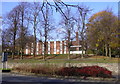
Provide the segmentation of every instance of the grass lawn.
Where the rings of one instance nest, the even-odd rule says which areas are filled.
[[[0,68],[0,70],[12,70],[9,68],[6,69],[5,67],[4,69]]]
[[[8,59],[8,63],[118,63],[119,62],[120,64],[119,60],[120,58],[111,58],[103,56],[94,56],[85,58],[81,59],[83,58],[77,58],[76,56],[76,59],[73,59],[67,60],[67,55],[60,55],[62,56],[59,55],[57,56],[48,56],[46,57],[46,61],[43,60],[42,57],[38,56],[36,58],[30,57],[22,59],[16,59],[12,60],[11,58]]]

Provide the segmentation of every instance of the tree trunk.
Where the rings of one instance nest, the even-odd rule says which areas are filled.
[[[68,61],[70,58],[70,49],[68,47]]]
[[[14,59],[14,52],[12,50],[12,59]]]
[[[18,49],[18,53],[17,56],[20,57],[20,51]]]
[[[45,39],[44,46],[44,51],[43,60],[45,60],[46,52],[46,41]]]
[[[111,59],[111,48],[109,46],[109,56]]]
[[[108,48],[106,43],[105,46],[105,55],[108,56]]]
[[[83,40],[82,41],[82,46],[81,44],[82,48],[82,51],[81,58],[84,58],[84,55],[83,50],[84,52]]]
[[[84,58],[83,49],[82,50],[81,58]]]
[[[21,59],[23,59],[23,54],[22,53],[23,49],[21,47]]]
[[[34,46],[33,50],[34,48],[33,52],[34,58],[36,55],[36,36],[34,37],[35,39],[34,38],[34,43],[33,46],[34,44],[33,48]]]
[[[70,39],[71,35],[71,32],[68,28],[68,44],[67,42],[68,50],[68,61],[70,58],[70,49],[71,43]],[[69,27],[67,22],[66,27]]]
[[[37,28],[36,20],[37,16],[34,16],[34,27],[33,25],[34,33],[34,45],[33,43],[34,47],[33,53],[34,57],[36,56],[36,26]]]

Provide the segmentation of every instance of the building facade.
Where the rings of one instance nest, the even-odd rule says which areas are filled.
[[[48,48],[46,50],[47,54],[68,54],[68,46],[67,48],[68,41],[66,40],[64,41],[50,41],[46,42],[46,46]],[[72,43],[71,41],[72,45],[70,49],[70,54],[82,54],[80,42],[78,38],[78,32],[76,32],[76,41],[72,41]],[[40,42],[42,41],[38,42],[37,41],[36,50],[36,55],[39,55],[44,54],[44,42]],[[26,45],[26,48],[24,52],[26,54],[33,55],[33,43],[31,43],[31,46]],[[85,54],[85,51],[82,52]]]

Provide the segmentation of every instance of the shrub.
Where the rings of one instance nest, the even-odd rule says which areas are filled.
[[[21,72],[19,71],[32,73],[39,74],[52,75],[56,74],[55,73],[59,68],[57,66],[53,66],[49,65],[50,66],[44,65],[26,65],[28,64],[24,65],[24,64],[17,66],[13,67],[13,71],[14,70]]]
[[[89,49],[85,52],[88,54],[95,54],[94,50],[90,49]]]
[[[63,68],[62,68],[56,72],[57,75],[68,76],[72,76],[77,75],[76,70],[75,68],[77,67],[70,67],[72,68],[65,67]]]
[[[57,75],[66,76],[79,76],[92,77],[101,77],[105,78],[108,77],[112,77],[112,72],[108,70],[105,68],[97,66],[86,66],[84,67],[78,67],[80,68],[76,67],[66,67],[62,68],[56,72]]]
[[[20,65],[16,67],[14,67],[14,70],[20,71],[33,73],[38,74],[53,75],[68,76],[77,76],[92,77],[99,77],[108,78],[112,77],[112,72],[108,70],[105,68],[97,66],[91,66],[77,67],[64,67],[60,68],[56,66],[50,65],[49,66],[43,65]]]

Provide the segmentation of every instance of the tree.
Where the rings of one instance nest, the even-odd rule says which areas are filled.
[[[64,29],[64,31],[60,33],[64,34],[64,38],[67,40],[67,44],[64,46],[67,46],[68,52],[68,59],[70,59],[70,48],[72,45],[72,40],[74,39],[73,35],[74,31],[74,25],[75,21],[71,12],[72,12],[70,8],[67,8],[64,13],[65,17],[63,15],[60,23],[63,27]]]
[[[0,53],[2,53],[2,34],[1,23],[0,25]],[[0,17],[0,22],[1,22],[1,18],[3,17]]]
[[[40,22],[40,12],[41,8],[40,10],[40,4],[35,2],[32,4],[31,10],[30,13],[31,11],[31,15],[30,19],[31,17],[31,22],[33,26],[34,36],[34,41],[33,46],[34,44],[33,49],[33,54],[35,58],[36,54],[36,44],[37,40],[36,37],[36,33],[38,25]]]
[[[21,2],[18,6],[18,7],[20,13],[19,18],[20,18],[20,22],[19,35],[20,41],[19,42],[21,55],[21,59],[23,59],[23,51],[25,47],[25,38],[28,33],[27,34],[28,30],[28,26],[29,22],[28,17],[30,16],[28,16],[30,12],[29,13],[29,9],[28,6],[29,8],[29,3],[25,2]]]
[[[60,0],[53,0],[54,2],[53,3],[49,3],[47,0],[43,0],[42,6],[41,9],[44,21],[44,28],[43,26],[44,30],[44,35],[43,35],[45,40],[44,41],[44,56],[46,53],[46,49],[47,45],[46,47],[46,42],[48,38],[48,31],[50,31],[51,30],[49,26],[49,19],[48,21],[49,17],[47,17],[51,15],[49,13],[50,9],[52,12],[54,8],[56,11],[57,12],[58,12],[62,15],[65,20],[66,18],[66,21],[69,21],[65,23],[65,24],[67,28],[68,24],[74,25],[72,24],[71,24],[69,20],[71,19],[67,17],[63,9],[64,7],[68,9],[68,7],[74,7],[79,9],[81,8],[77,6],[79,5],[74,5],[66,4]],[[67,35],[68,41],[68,48],[69,50],[68,50],[70,54],[70,36],[71,33],[69,29],[71,28],[68,28],[67,33],[68,37]],[[68,60],[70,58],[68,54]]]
[[[61,1],[61,0],[54,0],[54,4],[51,4],[49,2],[47,2],[47,0],[45,0],[49,6],[50,5],[51,7],[54,7],[56,9],[56,12],[59,12],[66,20],[70,19],[66,16],[66,13],[63,11],[63,8],[67,8],[68,9],[70,6],[72,8],[78,9],[79,13],[80,14],[81,20],[83,22],[81,24],[82,24],[82,32],[80,32],[81,33],[81,37],[83,41],[82,42],[83,42],[82,44],[84,45],[84,37],[83,37],[84,36],[84,30],[85,30],[85,19],[86,19],[86,15],[87,15],[87,13],[89,10],[88,9],[84,9],[85,8],[78,5],[71,5],[71,4],[67,4]],[[68,40],[70,40],[70,31],[68,31],[69,33],[68,33]],[[82,53],[83,53],[83,48],[84,48],[84,46],[82,46]],[[70,22],[66,22],[67,24],[66,25]],[[68,50],[70,46],[68,46]],[[69,54],[68,54],[68,58],[69,58]],[[68,42],[69,43],[69,41]],[[82,54],[83,55],[83,54]],[[83,56],[82,57],[83,57]]]
[[[24,2],[20,3],[19,4],[15,9],[16,10],[17,10],[19,14],[18,16],[19,20],[17,22],[19,26],[16,27],[18,27],[18,31],[17,33],[18,37],[14,39],[17,39],[19,46],[20,51],[19,49],[20,53],[21,51],[21,58],[23,58],[23,49],[26,47],[24,46],[26,43],[26,39],[25,39],[28,35],[27,36],[28,32],[28,27],[32,26],[28,24],[31,22],[32,23],[34,36],[35,37],[34,40],[34,55],[35,57],[36,47],[36,36],[37,28],[39,28],[41,34],[44,38],[43,37],[44,41],[44,55],[48,53],[46,53],[47,50],[47,46],[46,46],[48,39],[49,41],[50,35],[51,30],[53,30],[53,26],[51,21],[53,20],[51,16],[52,16],[52,11],[56,12],[55,11],[60,13],[66,22],[65,25],[66,25],[67,37],[68,41],[68,45],[69,49],[71,47],[69,46],[71,43],[70,44],[71,38],[71,31],[70,27],[73,28],[74,22],[72,18],[69,18],[69,14],[66,14],[66,12],[64,10],[65,7],[67,9],[71,7],[78,9],[78,10],[82,10],[84,8],[81,8],[81,7],[77,5],[73,5],[67,4],[63,2],[60,0],[52,0],[55,2],[51,3],[47,1],[49,0],[43,0],[42,4],[39,7],[39,3],[34,3],[31,7],[31,3]],[[30,10],[30,8],[34,8],[34,10]],[[40,24],[42,25],[39,25],[39,21],[41,21]],[[68,58],[70,58],[69,55]],[[41,16],[43,17],[38,17]],[[69,13],[68,11],[67,13]],[[45,58],[44,56],[43,58]],[[70,50],[69,51],[70,53]]]
[[[31,49],[32,45],[31,47],[31,43],[34,43],[34,36],[32,35],[25,35],[24,40],[24,44],[22,45],[26,46],[23,48],[26,48]],[[21,47],[20,44],[21,37],[20,37],[16,39],[16,50],[18,50],[19,51]],[[18,52],[18,56],[20,53],[21,52]]]
[[[10,50],[13,50],[13,46],[12,48],[13,44],[13,40],[12,37],[13,37],[11,33],[11,31],[10,29],[2,29],[2,36],[1,34],[2,38],[2,52],[5,52],[3,51],[9,50],[11,53],[12,51]],[[8,33],[9,31],[10,33]]]
[[[43,42],[44,46],[44,53],[43,58],[45,61],[45,55],[47,54],[46,50],[47,52],[47,39],[48,41],[50,37],[50,33],[54,28],[54,26],[52,24],[52,20],[53,20],[51,16],[52,15],[52,11],[50,9],[50,5],[48,5],[48,2],[43,2],[41,8],[42,17],[42,21],[41,26],[43,27],[42,31],[42,35],[44,38],[44,42],[43,40],[44,44]]]
[[[118,21],[117,18],[113,13],[113,12],[109,10],[105,10],[100,12],[99,12],[95,14],[89,19],[89,23],[86,25],[88,26],[87,33],[88,38],[89,42],[92,41],[91,43],[92,43],[91,45],[95,44],[94,45],[98,50],[98,48],[102,48],[105,49],[106,56],[110,55],[108,56],[111,57],[111,48],[113,48],[113,43],[115,48],[117,44],[116,45],[117,41],[116,43],[117,39],[117,33],[118,23],[117,25]]]
[[[11,40],[12,41],[11,45],[12,44],[11,48],[12,46],[12,57],[14,60],[14,55],[15,51],[16,43],[17,34],[19,26],[19,11],[17,5],[13,10],[8,13],[6,18],[4,22],[5,22],[6,26],[7,24],[8,26],[7,32],[6,30],[5,32],[8,36]],[[8,33],[9,34],[7,34],[7,33]],[[9,36],[10,36],[11,37],[9,37]]]
[[[86,43],[87,45],[86,40],[86,21],[88,13],[91,11],[88,7],[77,5],[79,6],[78,11],[78,15],[76,19],[77,27],[79,29],[77,29],[79,33],[80,38],[81,42],[80,40],[81,43],[78,44],[81,44],[82,48],[81,46],[82,52],[82,59],[84,56],[84,51],[86,47]],[[80,8],[81,7],[83,8]]]

